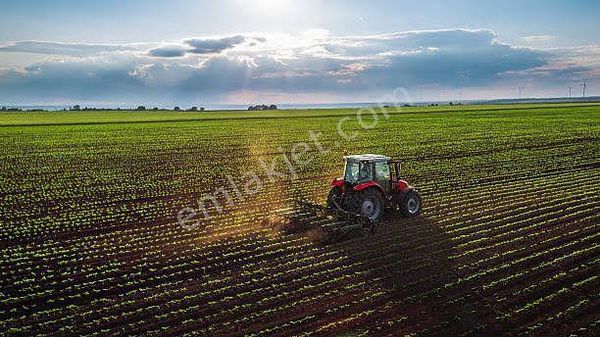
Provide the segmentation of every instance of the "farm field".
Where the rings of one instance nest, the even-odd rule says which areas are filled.
[[[600,104],[538,104],[534,105],[441,107],[390,109],[376,118],[366,113],[361,123],[353,109],[262,112],[217,112],[195,113],[151,112],[74,112],[46,113],[0,113],[0,336],[293,336],[339,336],[436,335],[443,336],[524,335],[541,336],[560,335],[599,336],[600,330]],[[424,204],[418,219],[387,218],[375,235],[356,235],[327,246],[317,241],[311,231],[285,236],[267,220],[279,210],[290,208],[297,197],[324,203],[331,180],[342,173],[343,154],[378,153],[404,160],[402,176],[420,191]],[[230,176],[242,187],[249,171],[261,177],[261,187],[199,227],[183,228],[176,217],[183,208],[197,206],[199,198],[231,185]],[[292,175],[284,161],[298,144],[307,144],[306,165],[297,165]],[[263,163],[272,163],[289,178],[264,176]],[[354,140],[343,138],[337,130],[340,125]]]

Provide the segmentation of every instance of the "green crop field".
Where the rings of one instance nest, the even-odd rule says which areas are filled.
[[[80,336],[120,335],[169,336],[279,336],[482,335],[599,335],[600,296],[600,104],[538,104],[530,105],[423,107],[365,111],[358,118],[356,109],[253,112],[37,112],[0,114],[0,335],[15,336],[49,335]],[[324,202],[331,179],[342,174],[343,154],[376,153],[404,160],[401,175],[420,191],[424,204],[419,219],[388,218],[373,236],[354,235],[333,244],[322,244],[313,231],[285,235],[269,220],[279,211],[292,207],[296,198]],[[177,217],[220,188],[228,189],[235,203],[223,205],[223,212],[211,209],[211,219],[196,226],[183,226]],[[253,193],[236,194],[233,185],[244,190],[253,181]],[[265,164],[277,172],[269,177]]]

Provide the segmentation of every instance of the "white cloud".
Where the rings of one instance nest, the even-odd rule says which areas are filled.
[[[542,35],[532,35],[526,36],[521,39],[525,41],[526,42],[530,42],[534,43],[547,42],[551,41],[555,39],[555,37],[554,35],[544,34]]]
[[[10,43],[0,48],[0,61],[8,54],[17,52],[55,55],[49,59],[13,69],[5,69],[0,75],[0,101],[40,102],[58,97],[75,100],[96,99],[111,100],[124,98],[139,102],[213,100],[225,96],[232,97],[237,92],[262,92],[276,98],[286,94],[307,97],[312,93],[321,97],[353,97],[364,92],[388,92],[399,86],[407,88],[506,87],[511,80],[521,80],[525,76],[544,82],[564,80],[571,77],[599,76],[600,55],[598,46],[560,49],[541,49],[517,47],[499,42],[499,37],[491,30],[446,29],[442,30],[412,31],[363,36],[334,36],[326,31],[316,30],[297,35],[252,33],[220,37],[193,38],[170,42],[116,45],[24,41]]]
[[[0,52],[14,52],[40,54],[53,55],[75,56],[79,57],[92,56],[120,51],[132,51],[144,49],[145,44],[94,44],[72,43],[53,42],[41,41],[19,41],[17,42],[12,42],[0,47]]]
[[[175,45],[172,45],[168,46],[164,46],[153,49],[152,49],[147,53],[151,56],[156,57],[166,57],[164,58],[180,57],[185,56],[186,52],[185,48]]]

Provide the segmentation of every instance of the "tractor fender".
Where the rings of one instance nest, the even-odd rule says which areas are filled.
[[[377,183],[373,181],[369,181],[371,182],[367,182],[360,184],[356,185],[353,189],[355,191],[360,191],[364,190],[368,188],[375,188],[383,195],[385,195],[382,187]]]
[[[393,190],[403,193],[404,193],[410,189],[411,188],[409,184],[404,180],[398,180],[393,183]]]
[[[340,187],[340,188],[344,185],[344,181],[343,178],[334,178],[331,182],[331,186],[334,187]]]
[[[400,190],[399,189],[395,189],[393,193],[393,203],[398,204],[402,203],[410,192],[415,191],[411,186],[407,186]]]
[[[394,186],[392,194],[394,202],[398,203],[405,199],[406,195],[412,191],[414,190],[414,188],[408,185],[402,186],[404,187],[400,189],[396,187],[396,183],[394,183]]]
[[[407,187],[399,191],[399,195],[402,201],[411,191],[414,191],[414,188],[407,186]]]

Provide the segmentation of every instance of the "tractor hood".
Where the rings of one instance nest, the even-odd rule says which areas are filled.
[[[334,187],[342,187],[344,184],[345,183],[343,178],[334,178],[331,182],[331,186]]]

